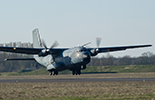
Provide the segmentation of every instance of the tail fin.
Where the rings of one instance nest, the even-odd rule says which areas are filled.
[[[42,43],[40,38],[39,31],[38,29],[34,29],[32,32],[33,36],[33,46],[34,48],[38,48],[42,47]]]

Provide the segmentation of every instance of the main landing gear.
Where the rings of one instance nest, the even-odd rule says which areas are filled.
[[[82,70],[86,69],[86,65],[81,65],[83,66],[78,66],[73,69],[71,69],[72,73],[72,75],[80,75],[81,74],[81,70]]]
[[[51,75],[55,76],[53,75],[58,75],[58,71],[50,71],[49,75],[51,76]],[[53,74],[51,73],[54,72]]]
[[[72,73],[72,75],[80,75],[81,74],[81,70],[73,70]]]

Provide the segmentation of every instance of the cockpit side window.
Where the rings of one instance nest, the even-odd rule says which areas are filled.
[[[87,51],[87,49],[86,48],[82,48],[80,51],[80,52]]]

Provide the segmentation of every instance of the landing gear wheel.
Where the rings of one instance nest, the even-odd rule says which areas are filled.
[[[52,72],[50,72],[49,74],[51,77],[52,73]]]
[[[78,70],[78,74],[80,75],[81,74],[81,70]]]
[[[54,71],[54,74],[52,75],[58,75],[58,71]]]
[[[81,74],[81,70],[77,70],[76,73],[76,75],[80,74],[79,75]]]
[[[75,71],[72,71],[72,75],[75,75]]]

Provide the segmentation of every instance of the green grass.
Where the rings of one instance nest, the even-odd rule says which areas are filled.
[[[29,71],[25,70],[22,70],[18,72],[7,72],[1,73],[1,76],[11,76],[24,75],[48,75],[49,73],[50,72],[46,71],[46,68],[41,68],[43,69],[33,70],[34,71],[28,70]],[[59,74],[71,74],[71,71],[66,70],[64,71],[59,72]]]
[[[155,82],[153,81],[147,81],[143,82],[139,81],[135,82],[136,81],[132,81],[130,82],[48,82],[24,83],[0,83],[0,90],[1,88],[0,95],[0,99],[5,100],[147,100],[154,100],[155,98]]]
[[[1,76],[10,76],[23,75],[47,75],[48,73],[45,68],[44,69],[40,69],[32,71],[26,71],[22,72],[24,71],[22,70],[18,72],[9,72],[1,73]]]
[[[126,65],[124,66],[89,66],[84,70],[82,70],[82,73],[132,73],[147,72],[155,72],[155,65]],[[1,73],[2,77],[4,75],[8,76],[21,75],[47,75],[50,73],[44,68],[36,70],[33,71],[29,70],[22,70],[18,72],[11,72]],[[63,71],[59,72],[59,74],[71,74],[72,72],[68,70]]]

